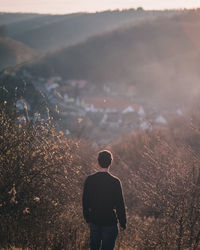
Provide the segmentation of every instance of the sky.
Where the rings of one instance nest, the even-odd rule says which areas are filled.
[[[79,12],[93,12],[111,9],[122,9],[142,7],[147,10],[150,9],[169,9],[176,8],[174,9],[187,8],[196,8],[200,7],[200,0],[0,0],[0,12],[25,12],[44,13],[61,14]]]

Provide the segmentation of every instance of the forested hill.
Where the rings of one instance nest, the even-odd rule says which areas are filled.
[[[189,11],[169,18],[163,17],[150,22],[145,22],[134,26],[123,28],[94,37],[82,43],[78,44],[48,55],[40,60],[28,66],[27,69],[36,76],[43,76],[58,75],[66,79],[86,79],[96,84],[109,81],[120,82],[128,82],[145,89],[146,92],[156,90],[167,92],[173,91],[174,94],[177,91],[188,93],[188,89],[182,89],[183,85],[191,88],[197,85],[199,75],[200,51],[200,37],[199,33],[200,17],[197,11]]]
[[[4,13],[0,12],[0,24],[2,25],[6,25],[19,22],[24,20],[25,21],[29,20],[30,19],[35,18],[39,16],[38,14],[24,13]]]
[[[0,22],[2,25],[6,25],[8,31],[8,35],[12,38],[20,41],[41,52],[45,52],[50,50],[68,46],[86,39],[91,36],[122,26],[136,24],[144,20],[150,20],[160,16],[170,16],[178,11],[145,11],[141,9],[136,10],[132,9],[131,10],[115,11],[108,11],[96,13],[79,13],[63,15],[37,15],[19,14],[18,17],[16,13],[12,19],[9,14],[4,14],[0,15]],[[6,19],[6,15],[10,16]]]
[[[18,41],[12,39],[7,37],[0,37],[0,70],[4,68],[9,66],[13,66],[17,64],[24,63],[22,62],[28,61],[36,57],[37,57],[38,54],[31,48]]]

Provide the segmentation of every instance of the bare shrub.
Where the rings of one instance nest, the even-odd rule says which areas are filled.
[[[199,249],[200,243],[200,192],[199,188],[200,184],[200,153],[198,145],[198,139],[200,135],[199,126],[199,117],[194,115],[184,120],[181,120],[181,127],[177,121],[168,127],[150,132],[143,132],[131,135],[112,147],[118,160],[116,163],[116,172],[123,176],[129,216],[128,220],[131,221],[128,228],[124,243],[125,247],[121,249],[128,249],[130,242],[127,237],[130,233],[136,237],[132,241],[132,249]],[[135,233],[132,232],[134,227]]]
[[[32,123],[28,122],[21,124],[11,118],[16,116],[8,115],[2,106],[0,117],[0,201],[0,241],[1,247],[12,246],[42,248],[50,247],[65,248],[70,245],[81,244],[82,238],[78,238],[77,234],[77,230],[80,224],[80,217],[81,213],[80,200],[83,176],[88,172],[86,162],[91,161],[92,155],[91,148],[89,155],[85,156],[85,161],[83,160],[84,156],[80,154],[84,148],[88,147],[88,153],[90,146],[85,142],[81,142],[75,139],[69,139],[64,136],[63,132],[56,131],[55,127],[49,122]],[[76,249],[71,247],[69,249]]]

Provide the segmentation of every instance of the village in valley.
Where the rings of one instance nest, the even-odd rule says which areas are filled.
[[[97,85],[84,80],[65,80],[58,76],[46,78],[42,77],[36,78],[32,77],[28,72],[24,71],[23,73],[23,77],[32,82],[37,90],[45,94],[45,95],[52,104],[56,106],[56,109],[59,115],[58,123],[60,128],[67,136],[71,136],[75,135],[81,138],[88,139],[99,144],[107,144],[117,139],[121,136],[137,130],[151,130],[154,128],[166,125],[171,116],[182,116],[183,112],[179,107],[173,110],[160,110],[145,102],[138,96],[137,89],[134,84],[117,84],[113,82],[109,82]],[[17,107],[22,110],[25,102],[27,109],[32,109],[26,100],[18,100]],[[37,119],[42,119],[42,114],[36,114]],[[23,115],[21,119],[23,120]]]

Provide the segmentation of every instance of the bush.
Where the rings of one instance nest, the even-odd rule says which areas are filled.
[[[16,115],[7,113],[8,109],[2,107],[0,114],[0,240],[0,247],[17,247],[39,249],[88,249],[89,239],[89,230],[82,218],[81,203],[82,186],[86,176],[94,170],[97,152],[92,148],[88,142],[78,140],[74,138],[66,138],[62,132],[56,130],[51,121],[45,122],[32,123],[27,121],[22,124],[15,120]],[[127,217],[128,221],[127,230],[119,235],[115,249],[200,249],[200,171],[199,167],[200,157],[199,139],[200,133],[199,128],[200,122],[198,113],[200,109],[196,109],[188,117],[172,121],[168,128],[159,129],[149,132],[140,132],[134,133],[108,148],[113,152],[114,162],[111,171],[122,179],[127,207]]]
[[[164,128],[150,132],[140,132],[123,139],[113,147],[114,155],[117,159],[115,168],[118,176],[122,176],[127,203],[129,224],[123,241],[124,249],[199,249],[200,245],[200,170],[199,166],[200,158],[200,149],[198,146],[200,133],[198,111],[195,110],[196,116],[191,114],[190,118],[174,121],[168,128]],[[131,240],[129,235],[134,235],[135,238]]]
[[[86,162],[91,161],[92,155],[87,155],[81,165],[80,158],[83,148],[86,148],[86,143],[71,139],[66,138],[62,132],[57,131],[50,121],[48,122],[33,123],[29,122],[21,124],[11,118],[16,116],[6,114],[3,107],[0,114],[0,162],[1,162],[0,175],[0,247],[9,247],[13,246],[22,247],[46,248],[47,247],[56,248],[74,249],[71,244],[85,244],[81,238],[77,238],[77,229],[80,224],[80,217],[81,213],[80,202],[81,191],[83,179],[88,172]],[[89,144],[87,146],[89,153]]]

